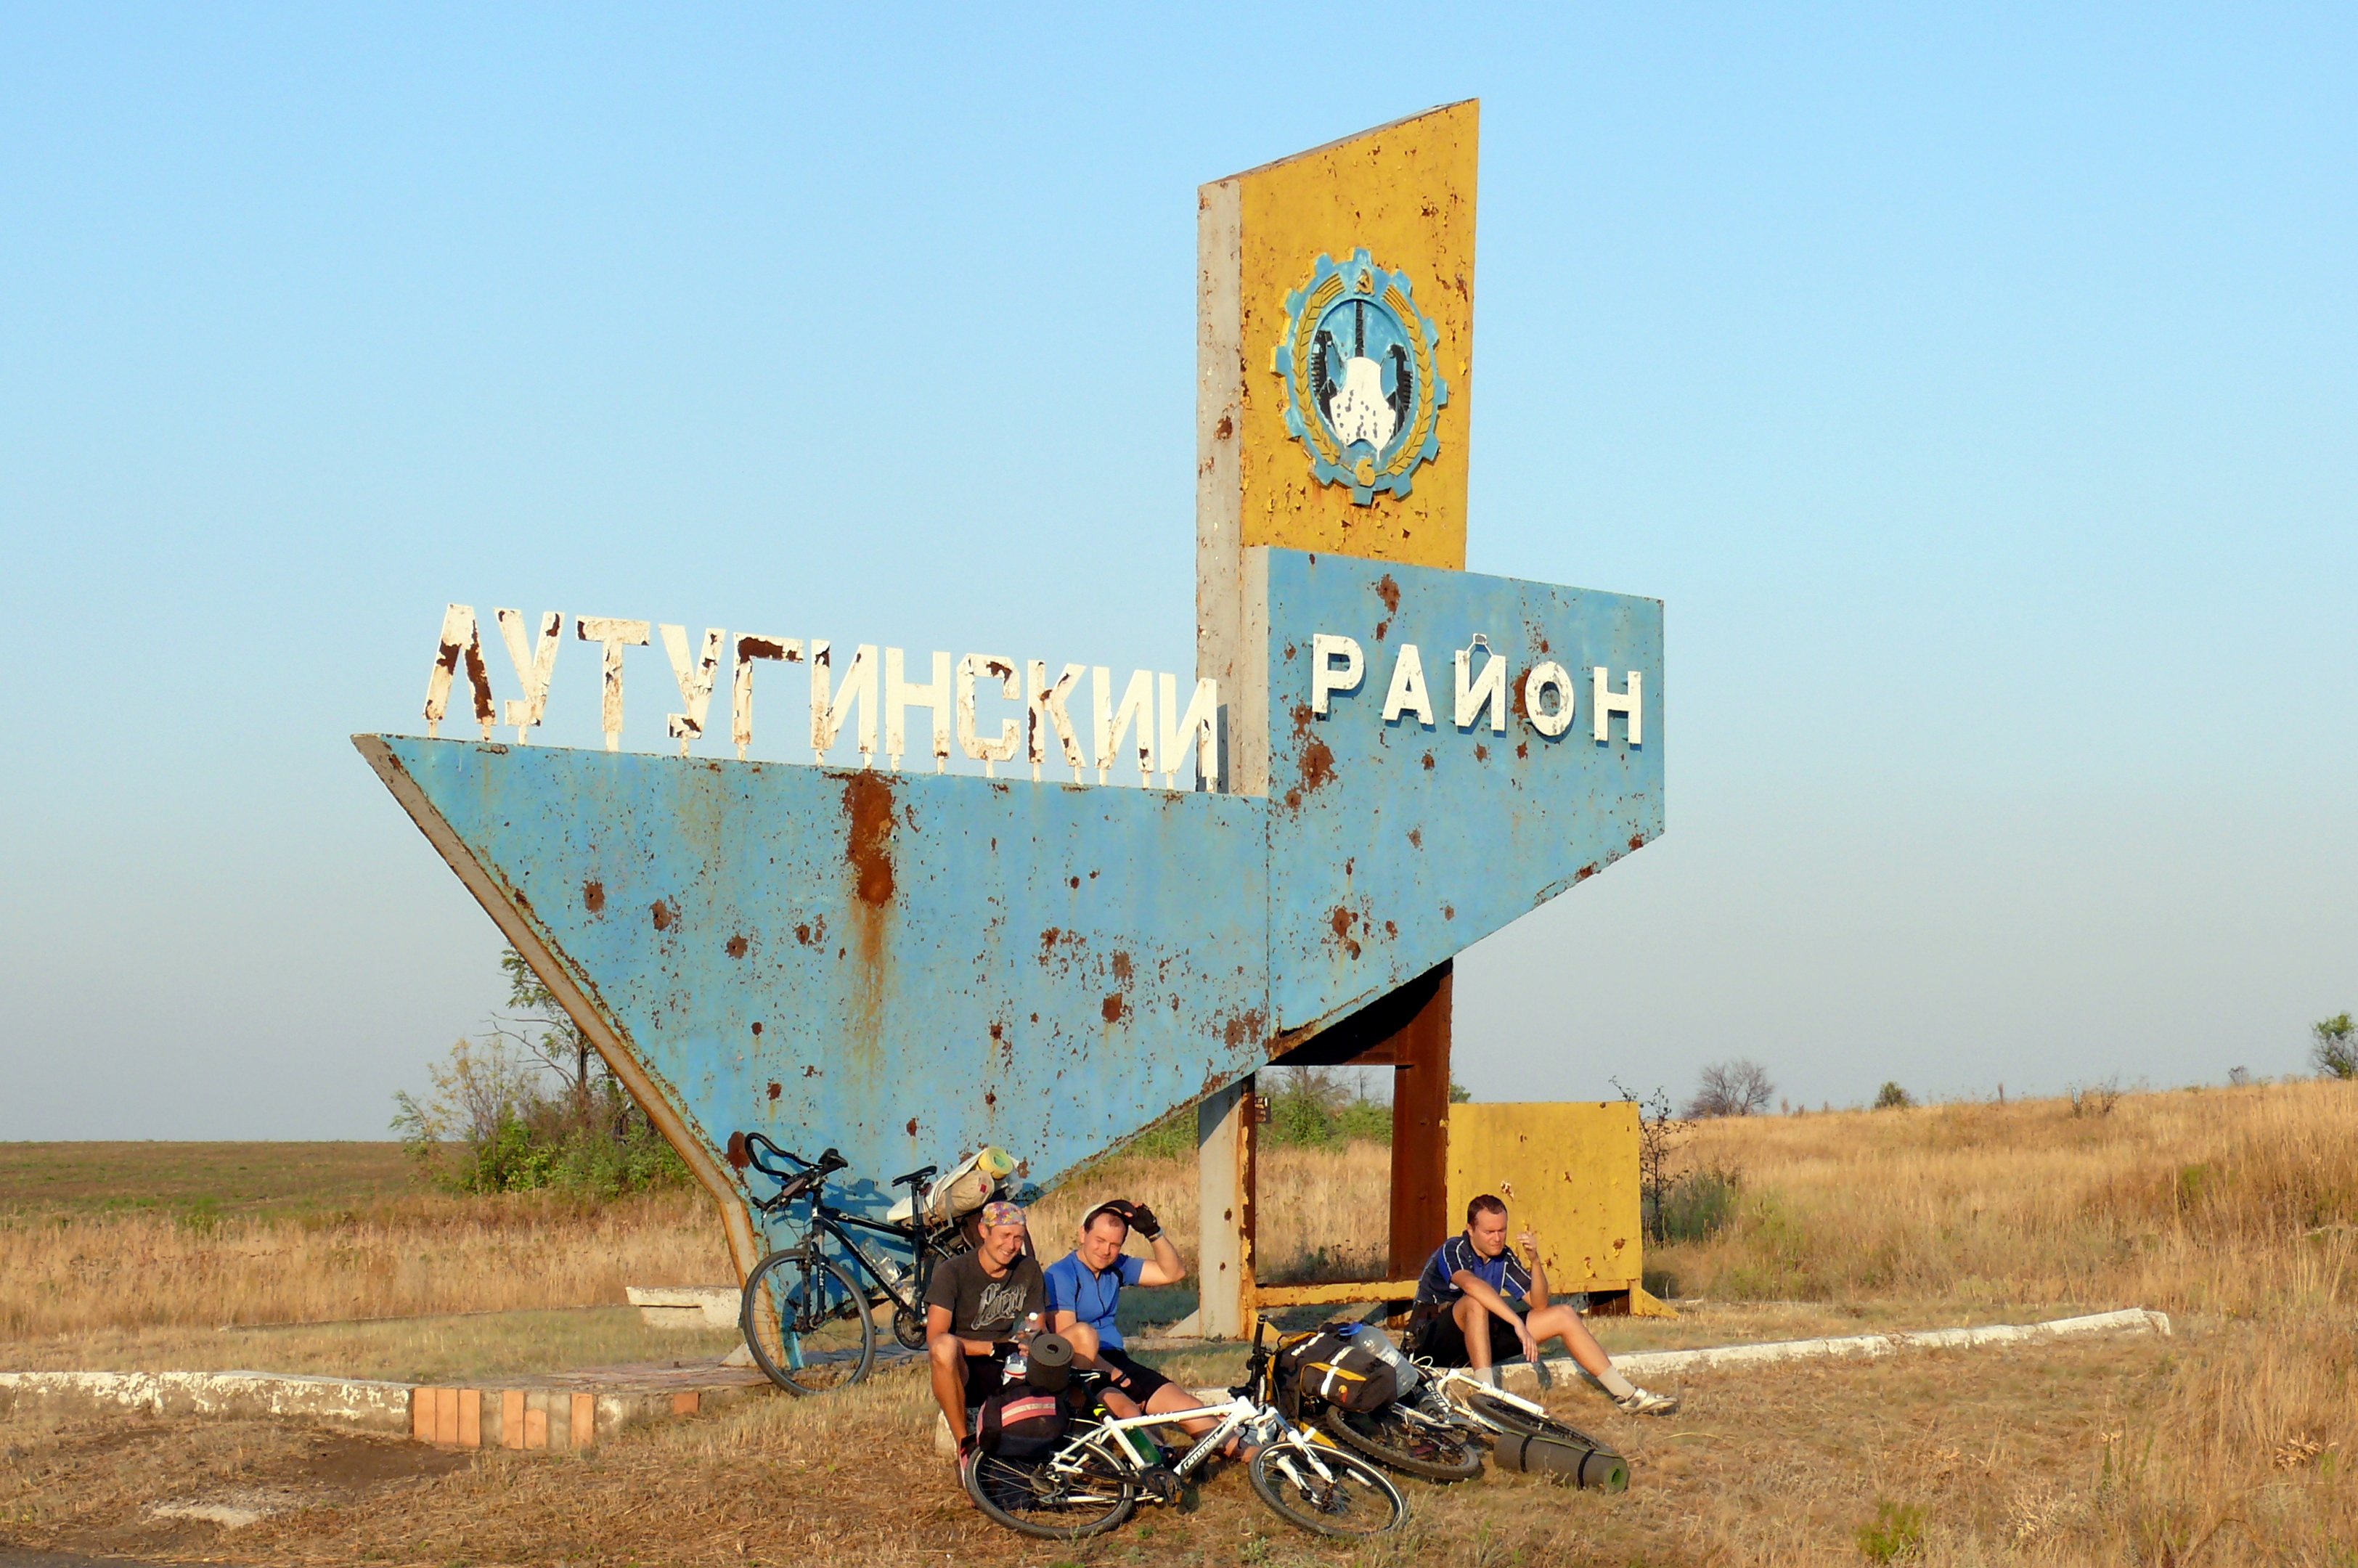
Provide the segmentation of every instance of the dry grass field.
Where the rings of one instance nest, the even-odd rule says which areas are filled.
[[[2303,1084],[2103,1098],[1737,1120],[1701,1128],[1689,1156],[1741,1172],[1735,1218],[1714,1237],[1648,1259],[1704,1306],[1674,1325],[1600,1320],[1608,1346],[1781,1336],[1832,1329],[2022,1320],[2133,1304],[2170,1312],[2179,1334],[1696,1376],[1676,1419],[1639,1422],[1577,1390],[1551,1396],[1572,1419],[1613,1439],[1633,1458],[1632,1491],[1606,1498],[1498,1474],[1455,1489],[1411,1484],[1411,1538],[1357,1554],[1293,1535],[1253,1507],[1238,1475],[1215,1476],[1192,1514],[1152,1514],[1089,1547],[1047,1549],[997,1532],[971,1510],[925,1441],[930,1409],[922,1383],[903,1370],[838,1399],[770,1401],[630,1436],[585,1456],[454,1458],[416,1446],[270,1426],[0,1421],[0,1540],[29,1546],[276,1562],[520,1563],[2220,1563],[2358,1564],[2358,1091]],[[355,1299],[425,1311],[611,1303],[621,1283],[719,1278],[713,1227],[685,1199],[574,1212],[504,1200],[374,1199],[353,1210],[207,1219],[28,1209],[20,1199],[0,1227],[0,1366],[53,1365],[135,1335],[191,1346],[238,1315],[348,1315]],[[1264,1223],[1340,1252],[1376,1245],[1382,1152],[1362,1150],[1268,1171]],[[1151,1200],[1192,1246],[1190,1173],[1183,1163],[1121,1162],[1040,1206],[1044,1244],[1109,1191]],[[236,1532],[147,1515],[156,1502],[233,1496],[279,1499],[284,1511]],[[1195,1352],[1171,1369],[1202,1382],[1233,1375],[1235,1353]],[[590,1353],[548,1329],[551,1352]]]

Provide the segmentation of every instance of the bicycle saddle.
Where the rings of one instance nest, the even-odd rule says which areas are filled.
[[[890,1184],[894,1186],[908,1185],[914,1187],[930,1180],[938,1171],[938,1165],[929,1165],[905,1174],[892,1178]]]

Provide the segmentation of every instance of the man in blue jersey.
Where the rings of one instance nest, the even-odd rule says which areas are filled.
[[[1201,1403],[1154,1369],[1128,1357],[1116,1316],[1120,1292],[1127,1285],[1160,1286],[1176,1283],[1186,1278],[1186,1266],[1150,1207],[1119,1199],[1099,1205],[1084,1217],[1076,1249],[1044,1271],[1049,1327],[1072,1342],[1076,1368],[1103,1371],[1108,1380],[1101,1394],[1117,1417],[1198,1410]],[[1124,1253],[1125,1243],[1134,1231],[1154,1253],[1151,1260]],[[1209,1429],[1209,1421],[1183,1423],[1193,1433]]]
[[[1420,1277],[1412,1320],[1422,1327],[1412,1338],[1415,1351],[1438,1367],[1471,1367],[1487,1380],[1496,1381],[1495,1361],[1520,1354],[1536,1364],[1544,1342],[1559,1337],[1575,1362],[1597,1380],[1622,1410],[1629,1413],[1665,1415],[1676,1410],[1679,1400],[1633,1386],[1616,1370],[1573,1307],[1551,1303],[1535,1236],[1527,1227],[1517,1239],[1521,1257],[1508,1246],[1508,1209],[1500,1199],[1486,1193],[1468,1203],[1466,1229],[1437,1249]]]

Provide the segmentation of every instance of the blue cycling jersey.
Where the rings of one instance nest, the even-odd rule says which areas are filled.
[[[1125,1254],[1103,1273],[1091,1270],[1074,1251],[1049,1267],[1044,1273],[1049,1312],[1073,1312],[1077,1322],[1092,1327],[1103,1346],[1120,1349],[1124,1343],[1116,1321],[1119,1298],[1122,1286],[1139,1283],[1145,1260]]]

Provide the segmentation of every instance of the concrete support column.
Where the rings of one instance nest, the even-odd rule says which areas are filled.
[[[1198,1105],[1199,1174],[1199,1308],[1191,1331],[1207,1338],[1238,1339],[1250,1330],[1254,1224],[1252,1209],[1257,1079],[1249,1076],[1202,1100]]]

